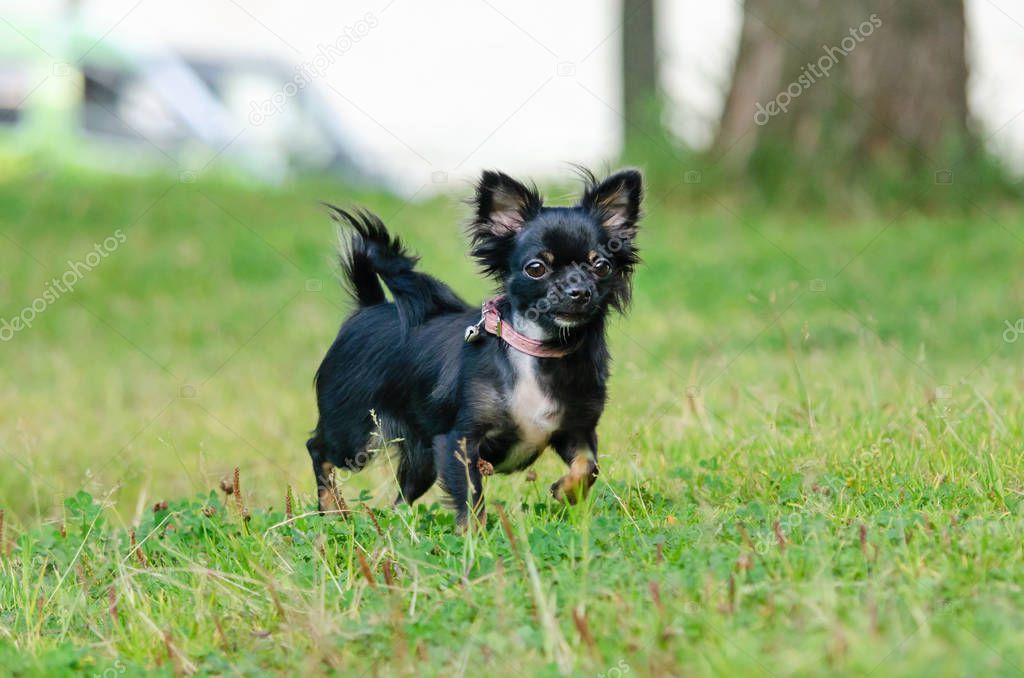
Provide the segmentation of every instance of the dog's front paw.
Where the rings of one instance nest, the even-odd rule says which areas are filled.
[[[586,498],[592,485],[596,482],[597,474],[597,467],[592,461],[583,457],[577,457],[571,465],[568,473],[560,479],[551,485],[550,491],[555,500],[570,505],[574,505],[581,499]]]
[[[556,501],[570,505],[575,505],[578,500],[586,498],[589,492],[590,484],[573,479],[571,475],[569,473],[551,485],[550,490],[553,497]]]
[[[318,510],[321,515],[340,515],[346,518],[351,512],[346,502],[337,489],[333,487],[319,489]]]

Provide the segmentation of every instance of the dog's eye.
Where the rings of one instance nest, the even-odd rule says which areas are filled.
[[[524,268],[525,273],[530,277],[536,279],[542,278],[547,272],[547,268],[544,263],[535,259],[528,262]]]
[[[593,273],[599,278],[603,278],[610,274],[612,268],[610,263],[605,259],[597,259],[592,265]]]

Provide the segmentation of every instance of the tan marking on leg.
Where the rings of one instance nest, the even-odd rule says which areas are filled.
[[[321,477],[326,480],[326,486],[319,489],[319,508],[322,513],[339,513],[347,516],[349,510],[347,505],[335,486],[333,473],[335,468],[333,464],[326,462],[321,465]]]
[[[596,471],[597,467],[591,453],[582,453],[575,457],[570,465],[569,472],[558,481],[552,491],[556,500],[571,504],[575,504],[579,498],[585,498],[596,479]]]

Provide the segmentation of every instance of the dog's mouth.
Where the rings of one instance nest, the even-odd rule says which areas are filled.
[[[586,312],[569,311],[555,312],[552,316],[555,324],[560,327],[567,328],[576,327],[585,323],[590,319],[591,314]]]

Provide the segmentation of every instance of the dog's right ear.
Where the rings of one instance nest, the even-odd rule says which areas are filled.
[[[491,236],[505,237],[519,232],[525,223],[534,217],[542,208],[542,200],[535,187],[529,188],[504,173],[492,171],[485,171],[478,182],[473,203],[476,212],[473,226],[475,230],[482,231]]]
[[[477,184],[475,196],[471,203],[475,212],[468,228],[472,247],[471,252],[487,274],[500,279],[507,273],[508,261],[514,247],[515,237],[527,223],[539,213],[542,207],[542,199],[535,187],[528,187],[501,172],[485,171]]]

